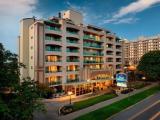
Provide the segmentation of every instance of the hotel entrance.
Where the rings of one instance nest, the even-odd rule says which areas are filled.
[[[92,83],[80,83],[76,84],[76,83],[72,85],[65,85],[64,88],[65,93],[68,93],[66,92],[70,91],[77,96],[85,94],[90,93],[93,91],[93,87]]]
[[[105,81],[96,81],[96,82],[94,81],[81,83],[69,84],[67,86],[67,83],[64,87],[65,94],[66,93],[69,91],[71,91],[74,95],[78,96],[90,93],[95,92],[106,90],[107,90],[108,87],[112,85],[113,81],[112,80],[109,80]]]

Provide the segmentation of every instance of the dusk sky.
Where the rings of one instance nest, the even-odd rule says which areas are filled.
[[[19,22],[22,18],[35,16],[38,18],[47,18],[51,16],[57,16],[58,12],[71,8],[79,11],[83,14],[84,18],[84,24],[92,24],[109,30],[115,33],[119,36],[126,39],[131,40],[135,39],[140,36],[152,36],[160,34],[160,0],[0,0],[0,21],[1,25],[0,30],[0,42],[3,43],[5,47],[13,52],[17,52],[18,46],[18,42],[17,37],[19,34]]]

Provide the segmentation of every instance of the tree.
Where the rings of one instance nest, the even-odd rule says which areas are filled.
[[[139,71],[143,72],[146,76],[147,77],[150,79],[155,80],[160,80],[160,51],[158,50],[154,51],[151,51],[143,55],[141,59],[140,60],[138,67],[137,67]]]
[[[19,73],[21,67],[24,67],[24,65],[18,62],[18,57],[17,55],[12,53],[9,51],[4,49],[3,45],[0,43],[0,88],[0,115],[1,120],[29,120],[33,119],[33,112],[37,111],[37,110],[41,111],[45,110],[43,105],[40,100],[40,95],[39,91],[40,91],[37,85],[34,81],[29,78],[25,78],[21,84],[20,81],[20,77],[19,79],[20,71]]]

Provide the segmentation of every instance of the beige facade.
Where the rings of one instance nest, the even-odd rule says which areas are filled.
[[[140,59],[144,54],[150,51],[156,50],[160,50],[160,36],[154,36],[152,37],[141,37],[136,40],[131,42],[127,41],[125,41],[124,46],[124,58],[125,64],[129,64],[137,66]]]
[[[24,19],[20,22],[25,22],[26,25],[21,25],[21,31],[26,30],[26,31],[20,34],[20,61],[27,66],[26,72],[21,71],[22,77],[28,76],[37,81],[47,84],[52,87],[61,87],[62,89],[69,90],[75,89],[79,92],[73,92],[80,96],[80,93],[84,93],[84,91],[89,92],[90,86],[91,84],[95,86],[107,86],[112,84],[113,76],[112,72],[116,73],[122,71],[122,44],[119,38],[117,37],[109,31],[95,26],[82,24],[83,18],[81,14],[75,11],[70,10],[62,13],[61,17],[53,17],[47,20],[36,20],[33,18],[28,19]],[[84,87],[87,89],[82,92],[79,91],[80,88],[84,89]],[[75,86],[79,86],[76,89]]]

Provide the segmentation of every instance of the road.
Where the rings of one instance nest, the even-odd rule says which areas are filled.
[[[133,106],[132,106],[125,110],[120,112],[121,113],[117,113],[117,114],[112,116],[112,117],[108,119],[110,120],[160,120],[160,92],[140,102]]]

